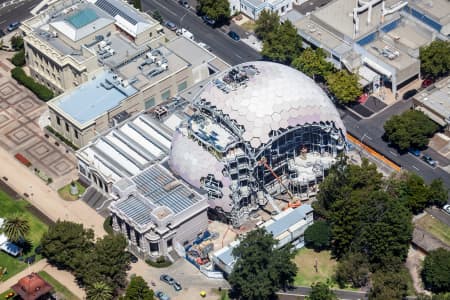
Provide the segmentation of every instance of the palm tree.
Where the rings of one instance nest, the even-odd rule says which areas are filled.
[[[107,284],[104,282],[97,282],[87,288],[87,299],[92,300],[109,300],[113,298],[113,291],[111,287]]]
[[[5,222],[3,226],[3,231],[10,241],[14,242],[18,242],[23,239],[29,233],[30,229],[29,222],[27,219],[20,215],[14,215],[10,217],[7,217]]]

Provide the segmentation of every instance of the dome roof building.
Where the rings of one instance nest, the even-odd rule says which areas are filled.
[[[192,185],[207,192],[212,215],[229,220],[234,226],[239,226],[246,221],[250,213],[268,202],[277,209],[271,195],[278,193],[285,188],[289,189],[288,194],[306,198],[315,193],[316,186],[323,178],[325,170],[330,167],[338,153],[345,150],[345,129],[335,106],[323,90],[311,79],[295,69],[279,64],[268,62],[251,62],[239,65],[217,75],[205,86],[195,98],[193,105],[196,111],[190,118],[180,125],[173,137],[169,161],[172,170]]]

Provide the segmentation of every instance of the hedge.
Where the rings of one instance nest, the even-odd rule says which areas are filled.
[[[47,101],[53,98],[54,96],[53,92],[45,86],[41,84],[36,82],[30,77],[26,75],[26,74],[21,67],[17,67],[13,69],[12,68],[11,73],[13,78],[23,85],[29,89],[40,99],[44,101]]]
[[[12,58],[11,61],[15,66],[20,67],[25,65],[25,53],[24,49],[22,49],[16,53]]]
[[[69,140],[62,135],[50,126],[46,126],[45,128],[52,134],[57,138],[63,142],[67,145],[71,147],[75,151],[79,149],[76,145],[75,145]]]
[[[168,260],[167,260],[162,256],[160,257],[158,257],[156,261],[153,261],[149,259],[145,260],[146,263],[151,266],[158,268],[164,268],[170,266],[172,263]]]
[[[112,225],[112,217],[110,216],[108,216],[105,220],[103,224],[103,227],[106,232],[111,235],[115,233],[114,232]]]

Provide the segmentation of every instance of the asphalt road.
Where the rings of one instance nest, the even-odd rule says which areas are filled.
[[[430,207],[432,208],[427,208],[426,211],[428,213],[445,224],[447,224],[449,227],[450,225],[450,215],[440,209],[435,207]]]
[[[30,12],[35,6],[41,2],[41,0],[26,0],[24,1],[16,1],[15,4],[9,5],[5,7],[0,9],[0,29],[2,29],[6,32],[7,26],[12,23],[18,21],[22,21],[32,16]],[[0,0],[0,3],[7,2],[7,1]]]
[[[230,38],[223,29],[217,28],[213,28],[205,24],[199,16],[197,16],[193,9],[187,9],[178,4],[175,0],[142,0],[142,5],[143,11],[150,13],[156,10],[160,12],[165,21],[169,20],[175,23],[179,27],[185,28],[194,34],[194,37],[196,41],[205,43],[211,47],[213,53],[224,60],[229,64],[233,65],[249,61],[260,60],[261,58],[259,53],[241,41],[237,42]]]
[[[369,119],[360,119],[348,111],[340,110],[341,117],[348,132],[383,155],[396,163],[405,169],[416,173],[423,177],[428,182],[434,179],[441,178],[448,189],[450,189],[450,175],[438,167],[431,167],[419,158],[409,153],[401,154],[394,148],[390,147],[386,142],[381,139],[384,132],[383,123],[393,115],[400,114],[411,107],[411,101],[399,101],[381,113]],[[429,154],[435,159],[443,163],[448,161],[430,148],[424,152]]]

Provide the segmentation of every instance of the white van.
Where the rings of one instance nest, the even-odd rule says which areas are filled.
[[[179,29],[176,32],[177,35],[182,35],[187,38],[193,40],[194,40],[194,35],[189,31],[183,28]]]

